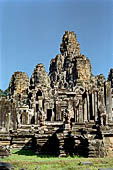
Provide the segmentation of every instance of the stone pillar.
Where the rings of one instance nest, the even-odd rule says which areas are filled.
[[[94,94],[95,102],[94,109],[95,107],[95,121],[97,121],[98,117],[98,107],[97,94],[97,90]]]
[[[85,99],[84,108],[84,122],[86,122],[88,120],[87,115],[87,99],[85,97],[84,101]]]
[[[89,122],[90,120],[90,110],[89,97],[89,93],[87,91],[87,116]]]
[[[39,100],[38,101],[39,105],[39,109],[42,109],[42,96],[38,96]]]
[[[21,114],[22,114],[21,110],[19,111],[18,109],[17,114],[17,123],[19,128],[21,124]]]
[[[58,102],[57,100],[56,103],[56,120],[60,120],[61,108],[61,106]]]
[[[70,122],[71,124],[70,120],[71,116],[70,115],[70,110],[66,109],[65,112],[65,127],[64,125],[65,129],[68,129],[69,131],[70,127]]]
[[[78,122],[78,105],[75,110],[75,122]]]
[[[54,112],[52,110],[52,114],[51,121],[54,121]]]
[[[79,107],[78,105],[76,112],[76,122],[79,122]]]
[[[54,117],[55,117],[53,109],[54,108],[54,104],[53,103],[51,110],[52,110],[52,114],[51,121],[54,121]]]
[[[45,117],[46,117],[44,112],[45,111],[41,110],[40,122],[40,126],[43,127],[45,126]]]
[[[94,103],[94,93],[92,93],[92,115],[94,120],[94,110],[95,112]]]
[[[83,122],[83,107],[82,96],[79,97],[80,101],[79,99],[80,102],[79,103],[79,122]]]
[[[74,118],[75,122],[78,122],[78,112],[79,100],[75,98],[74,109]]]
[[[108,122],[111,122],[112,120],[112,96],[111,92],[112,94],[111,83],[110,82],[106,82],[106,108],[108,116],[107,115],[108,119]]]
[[[10,128],[10,124],[11,122],[10,121],[10,117],[11,113],[8,113],[6,119],[6,129],[8,132]]]

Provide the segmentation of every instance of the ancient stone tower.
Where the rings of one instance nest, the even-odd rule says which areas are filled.
[[[77,40],[76,36],[74,32],[66,31],[63,36],[60,48],[60,52],[50,63],[49,74],[46,72],[43,64],[37,64],[30,79],[30,81],[26,73],[20,72],[15,72],[12,77],[9,86],[9,96],[5,101],[9,102],[10,107],[8,109],[9,115],[6,110],[4,114],[8,115],[8,127],[6,126],[5,119],[0,119],[1,130],[4,133],[8,133],[9,137],[8,141],[10,145],[15,148],[21,148],[25,147],[35,149],[36,154],[49,154],[62,156],[78,154],[79,155],[91,157],[102,157],[113,153],[111,144],[113,140],[113,71],[111,68],[107,82],[103,74],[95,76],[92,73],[91,63],[87,57],[80,53],[80,45]],[[2,115],[5,108],[3,100],[1,98],[0,115]],[[13,104],[13,110],[10,108]]]
[[[91,82],[91,77],[92,75],[91,70],[91,66],[90,62],[87,57],[83,56],[85,55],[80,54],[80,46],[78,42],[77,43],[76,35],[73,33],[75,32],[66,31],[62,39],[62,42],[60,48],[61,54],[57,55],[56,58],[51,60],[50,67],[50,73],[49,73],[51,81],[51,87],[58,86],[58,88],[67,88],[67,89],[75,87],[77,84],[85,86],[85,82],[87,84]]]

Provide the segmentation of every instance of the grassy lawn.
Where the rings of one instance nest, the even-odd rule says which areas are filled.
[[[33,152],[29,151],[23,151],[13,150],[11,156],[10,156],[6,158],[0,158],[0,161],[4,162],[8,162],[10,163],[14,166],[15,170],[18,170],[22,168],[27,168],[27,170],[84,170],[88,169],[93,170],[98,170],[99,168],[103,168],[107,167],[109,168],[113,168],[113,158],[88,158],[72,157],[63,158],[53,157],[40,157],[34,154]],[[82,161],[92,162],[93,164],[92,166],[86,165],[79,165],[80,162],[84,162]]]

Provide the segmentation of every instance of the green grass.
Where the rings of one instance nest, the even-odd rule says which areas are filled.
[[[22,168],[27,168],[27,170],[35,170],[36,167],[37,169],[42,170],[83,170],[87,169],[94,170],[98,170],[98,169],[103,167],[103,168],[107,167],[109,168],[113,168],[113,158],[84,158],[76,156],[74,157],[61,158],[55,157],[50,157],[44,156],[46,157],[40,156],[35,155],[32,151],[28,151],[22,150],[24,151],[13,150],[11,155],[9,157],[5,158],[0,158],[0,161],[12,163],[11,164],[14,166],[15,170],[18,170]],[[93,163],[93,166],[85,165],[79,165],[80,161],[81,163],[83,161],[89,161]]]

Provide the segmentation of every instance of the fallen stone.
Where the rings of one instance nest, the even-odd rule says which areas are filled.
[[[14,168],[10,163],[0,162],[0,170],[14,170]]]
[[[113,168],[99,168],[101,169],[97,169],[100,170],[113,170]]]
[[[6,157],[10,155],[10,149],[6,148],[7,147],[0,146],[0,157]]]
[[[93,165],[93,163],[91,162],[80,162],[79,165]]]
[[[36,167],[35,170],[39,170],[40,168],[41,167]]]

